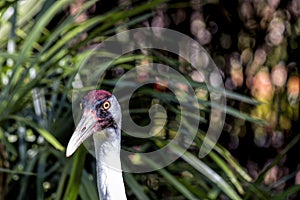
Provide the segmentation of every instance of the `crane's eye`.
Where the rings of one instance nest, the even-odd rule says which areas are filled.
[[[108,110],[109,109],[111,105],[109,101],[105,101],[102,105],[102,106],[104,110]]]

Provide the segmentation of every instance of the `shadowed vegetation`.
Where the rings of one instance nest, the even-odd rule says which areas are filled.
[[[198,154],[209,123],[211,106],[207,88],[202,75],[198,73],[182,58],[165,51],[159,50],[138,51],[124,55],[114,62],[97,83],[98,87],[111,91],[119,78],[130,69],[137,69],[137,80],[143,82],[151,75],[151,62],[168,65],[185,76],[195,91],[201,108],[201,123],[193,143],[180,159],[165,168],[152,172],[140,174],[124,173],[127,199],[299,199],[300,182],[299,137],[299,57],[300,13],[298,0],[284,1],[217,1],[213,0],[169,1],[157,0],[148,2],[140,1],[101,1],[67,0],[57,1],[22,0],[0,1],[0,199],[97,199],[95,160],[82,146],[72,158],[65,158],[65,147],[75,128],[72,111],[72,87],[85,91],[93,89],[80,84],[91,77],[94,72],[86,71],[82,74],[77,74],[78,69],[85,65],[84,61],[89,55],[91,49],[110,36],[120,32],[134,28],[151,26],[169,28],[187,35],[196,40],[207,50],[221,72],[226,90],[227,108],[221,107],[227,114],[223,131],[218,143],[206,157],[199,159]],[[167,112],[167,123],[159,133],[148,139],[139,139],[122,132],[122,148],[131,151],[149,152],[162,148],[175,136],[180,115],[180,107],[175,96],[168,88],[168,82],[157,79],[157,83],[146,85],[136,90],[130,101],[131,116],[138,125],[147,125],[150,121],[148,110],[152,104],[158,103],[164,106]],[[157,163],[146,159],[132,158],[133,163],[143,163],[156,168]],[[174,144],[171,149],[174,154],[181,154],[184,150]],[[159,127],[161,123],[160,116],[156,116],[153,123]],[[185,126],[190,127],[189,121],[185,121]],[[186,91],[185,85],[177,85]],[[188,127],[183,134],[189,135]],[[201,57],[204,61],[208,58]]]

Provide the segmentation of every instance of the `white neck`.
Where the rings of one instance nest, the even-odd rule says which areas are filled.
[[[123,200],[127,199],[126,197],[124,184],[122,174],[120,158],[120,133],[116,133],[115,128],[108,128],[103,132],[99,133],[95,133],[93,136],[94,138],[97,168],[97,178],[98,190],[99,196],[101,200]]]

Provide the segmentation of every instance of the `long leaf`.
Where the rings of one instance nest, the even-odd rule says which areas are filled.
[[[82,185],[81,183],[79,194],[80,192],[80,196],[83,200],[88,199],[86,200],[98,199],[97,185],[95,181],[92,181],[95,179],[89,179],[89,176],[85,170],[83,172],[82,181]]]
[[[160,169],[159,165],[154,162],[151,160],[145,157],[143,157],[143,160],[154,168],[159,170],[158,171],[164,178],[180,192],[186,197],[184,198],[191,199],[196,199],[196,197],[181,183],[171,174],[166,170],[164,169]]]
[[[22,122],[27,125],[31,127],[35,130],[49,142],[55,148],[61,151],[64,151],[65,148],[61,145],[59,141],[49,132],[46,130],[41,128],[36,124],[29,119],[27,118],[14,115],[9,115],[11,116],[6,117],[6,119],[11,119]]]
[[[128,173],[124,173],[124,178],[126,182],[132,191],[136,196],[138,199],[143,200],[149,200],[149,198],[143,191],[143,189],[139,184],[134,178],[133,175],[132,175]]]
[[[68,161],[70,162],[66,162],[66,165],[65,163],[64,168],[61,174],[59,184],[57,188],[55,199],[56,200],[61,200],[63,196],[64,188],[67,178],[68,175],[71,168],[72,162]]]
[[[83,146],[80,146],[75,153],[72,165],[72,169],[69,181],[68,180],[68,185],[64,196],[63,199],[66,200],[76,200],[78,195],[81,182],[81,179],[83,171],[85,161],[86,153],[85,148],[84,150]]]
[[[173,152],[178,155],[179,155],[183,154],[181,159],[183,159],[201,173],[218,186],[229,198],[237,200],[240,200],[241,198],[235,191],[220,175],[215,172],[210,168],[203,162],[195,156],[192,154],[188,152],[183,150],[182,148],[171,143],[169,143]]]

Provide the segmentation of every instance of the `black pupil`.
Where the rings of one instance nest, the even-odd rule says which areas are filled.
[[[104,103],[104,108],[107,109],[108,109],[109,105],[109,103],[107,102]]]
[[[96,103],[95,107],[97,111],[100,107],[102,105],[100,103]]]

